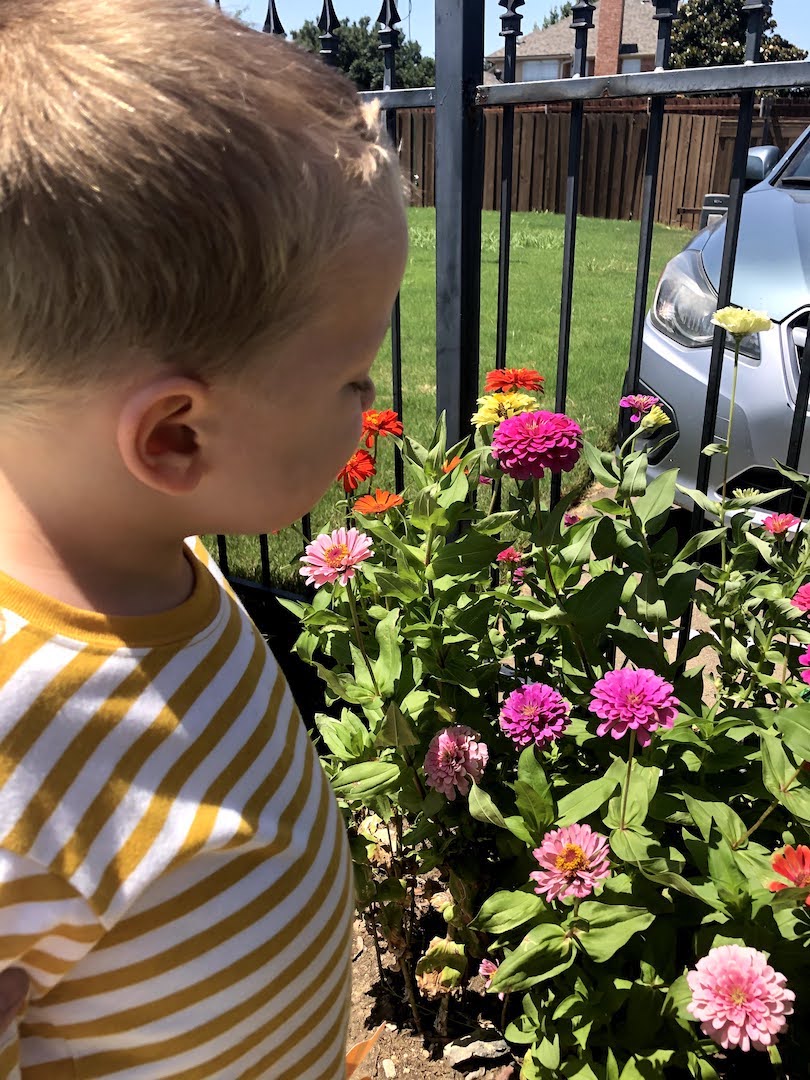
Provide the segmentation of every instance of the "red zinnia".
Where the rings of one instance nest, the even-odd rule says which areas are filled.
[[[363,436],[365,440],[365,445],[370,449],[373,445],[375,438],[391,435],[401,436],[403,432],[403,426],[396,412],[390,409],[380,410],[371,409],[363,412]]]
[[[355,490],[364,481],[374,476],[376,472],[374,460],[366,450],[361,449],[355,452],[344,467],[339,473],[336,479],[342,481],[345,493],[349,493]]]
[[[448,460],[443,464],[442,469],[443,473],[448,474],[454,470],[462,462],[462,458],[458,456],[454,456],[453,458]]]
[[[484,389],[486,394],[502,392],[512,392],[518,390],[525,390],[543,393],[543,386],[544,378],[536,370],[520,368],[521,369],[506,369],[487,372]]]
[[[776,537],[782,536],[791,529],[801,524],[801,520],[792,514],[789,513],[785,514],[772,514],[763,521],[763,528]]]
[[[382,514],[398,506],[402,505],[404,501],[402,496],[377,488],[375,496],[368,494],[358,498],[354,504],[354,512],[366,515]]]
[[[801,888],[810,888],[810,847],[801,844],[795,848],[787,844],[781,852],[777,852],[773,855],[771,864],[774,871],[786,880],[787,882],[773,881],[768,884],[768,889],[772,892],[778,892],[790,887]],[[810,894],[805,899],[805,905],[810,906]]]

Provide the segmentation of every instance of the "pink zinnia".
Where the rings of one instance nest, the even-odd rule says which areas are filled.
[[[792,604],[804,612],[810,611],[810,581],[800,587],[792,599]]]
[[[546,833],[540,847],[532,852],[541,869],[528,875],[537,883],[534,890],[537,895],[545,895],[549,901],[570,896],[582,898],[591,894],[610,873],[607,837],[592,831],[589,825],[576,824]]]
[[[540,410],[519,414],[505,419],[495,428],[492,439],[492,453],[503,471],[517,480],[542,478],[547,470],[553,473],[567,472],[574,468],[581,453],[583,433],[577,423],[565,415]]]
[[[476,741],[477,736],[470,728],[462,725],[442,729],[430,742],[424,763],[424,768],[428,785],[446,796],[449,801],[454,801],[457,790],[463,795],[469,794],[470,782],[478,782],[488,761],[488,749],[485,743]]]
[[[794,993],[786,988],[786,978],[768,965],[766,955],[753,948],[734,945],[724,945],[715,948],[697,962],[695,969],[688,972],[686,977],[693,998],[686,1008],[701,1024],[702,1032],[725,1049],[738,1048],[746,1052],[752,1049],[766,1051],[776,1041],[776,1037],[786,1026],[786,1019],[793,1011]]]
[[[798,661],[802,668],[800,671],[800,677],[805,683],[810,684],[810,648],[798,657]]]
[[[486,958],[481,961],[479,968],[479,975],[486,978],[485,989],[489,989],[492,979],[499,969],[499,964]],[[504,994],[499,992],[498,996],[500,1000],[504,1000]]]
[[[658,727],[671,728],[677,715],[679,700],[673,696],[673,686],[650,669],[634,669],[625,668],[607,672],[604,677],[595,684],[591,692],[593,699],[588,708],[603,720],[596,731],[601,737],[609,731],[614,739],[620,739],[629,731],[635,731],[638,742],[643,748],[650,744],[652,734]]]
[[[517,566],[514,570],[512,574],[512,583],[520,585],[523,581],[526,571],[524,567]]]
[[[504,701],[499,718],[500,726],[506,735],[521,748],[533,744],[542,748],[550,745],[562,735],[568,723],[570,706],[556,690],[545,684],[529,683],[513,691]]]
[[[373,554],[372,542],[370,537],[354,528],[341,527],[330,534],[322,534],[306,547],[299,573],[306,578],[306,584],[314,584],[316,588],[337,581],[344,585],[355,576],[355,567]]]
[[[482,485],[487,486],[492,486],[492,478],[485,476],[479,476],[478,482]]]
[[[763,527],[773,535],[779,537],[785,534],[788,530],[801,524],[801,520],[793,515],[789,514],[777,514],[771,515],[763,521]]]
[[[566,512],[563,519],[565,526],[570,527],[576,524],[581,520],[580,516],[575,513],[571,512]]]
[[[660,399],[655,396],[638,394],[634,394],[623,397],[620,401],[620,407],[633,409],[630,419],[634,423],[638,422],[642,416],[651,411],[654,406],[660,404]]]
[[[515,547],[511,546],[504,549],[497,554],[496,561],[500,563],[517,564],[521,562],[523,555]]]
[[[810,847],[803,845],[799,845],[795,848],[788,844],[782,850],[775,853],[772,858],[772,870],[787,880],[785,882],[773,881],[768,884],[768,889],[772,892],[778,892],[790,887],[805,889],[810,888]],[[810,894],[805,899],[805,905],[810,907]]]

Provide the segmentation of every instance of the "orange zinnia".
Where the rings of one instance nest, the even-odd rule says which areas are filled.
[[[453,458],[445,462],[442,467],[443,473],[447,474],[451,472],[460,464],[461,464],[462,458],[458,456],[454,456]]]
[[[354,511],[363,515],[382,514],[404,503],[403,498],[399,495],[377,488],[375,495],[368,494],[357,499],[354,505]]]
[[[342,481],[345,493],[349,493],[355,490],[365,480],[375,475],[376,471],[374,460],[366,450],[361,449],[355,452],[344,467],[339,473],[336,479]]]
[[[520,390],[535,391],[543,394],[543,387],[544,377],[535,370],[522,368],[514,369],[493,370],[487,373],[485,383],[485,394],[502,392],[506,393]]]
[[[367,447],[371,448],[376,437],[394,435],[400,436],[403,432],[403,426],[396,412],[390,409],[376,410],[371,409],[363,412],[363,435]]]

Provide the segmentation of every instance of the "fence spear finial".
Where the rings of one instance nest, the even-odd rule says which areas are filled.
[[[265,22],[263,28],[263,32],[275,35],[286,37],[286,32],[279,17],[276,7],[275,0],[269,0],[268,8]]]
[[[766,21],[771,17],[771,0],[747,0],[743,5],[742,10],[747,19],[746,34],[745,65],[751,65],[759,62],[761,58],[761,49]]]
[[[337,60],[338,40],[335,35],[335,31],[340,27],[340,22],[333,7],[332,0],[323,0],[322,10],[317,24],[320,31],[321,50],[320,54],[327,64],[331,66],[337,66]]]
[[[571,26],[575,31],[575,44],[572,68],[572,77],[584,77],[587,70],[587,42],[588,32],[593,28],[594,8],[588,0],[577,0],[572,9],[572,21]]]

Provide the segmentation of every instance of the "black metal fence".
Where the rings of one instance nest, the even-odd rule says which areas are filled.
[[[394,0],[385,0],[377,18],[385,65],[384,90],[364,95],[380,99],[392,138],[396,138],[396,111],[406,108],[434,107],[436,116],[435,193],[436,217],[436,356],[437,412],[446,412],[449,445],[468,435],[479,389],[481,247],[484,105],[503,108],[496,367],[507,366],[514,117],[515,105],[567,102],[571,107],[555,404],[557,412],[566,410],[580,175],[584,102],[598,99],[649,98],[650,107],[634,305],[626,394],[636,390],[639,382],[665,103],[673,95],[736,94],[739,108],[717,307],[730,303],[756,92],[810,86],[810,61],[759,63],[764,24],[770,13],[770,0],[745,0],[743,9],[747,22],[745,63],[737,66],[669,71],[672,23],[678,16],[679,0],[651,0],[652,17],[659,27],[654,72],[585,77],[589,33],[593,27],[593,6],[586,0],[578,0],[572,9],[572,77],[559,80],[515,83],[516,51],[525,0],[499,0],[501,31],[506,48],[501,85],[483,85],[485,0],[435,0],[436,88],[396,89],[396,63],[400,18]],[[703,417],[701,446],[714,441],[725,346],[725,332],[715,327]],[[798,466],[810,392],[810,349],[804,349],[790,438],[784,450],[788,466]],[[402,358],[399,299],[392,314],[392,406],[402,415]],[[323,60],[336,63],[338,16],[331,0],[324,0],[318,22]],[[264,32],[284,35],[275,0],[270,0]],[[261,536],[262,587],[270,590],[269,539]],[[711,458],[701,455],[697,468],[697,488],[708,491]],[[552,480],[551,501],[560,498],[560,477]],[[226,539],[219,537],[220,556],[227,573]],[[397,490],[403,487],[402,463],[395,461]],[[702,527],[702,512],[694,508],[693,530]],[[303,520],[304,536],[311,537],[310,520]]]

